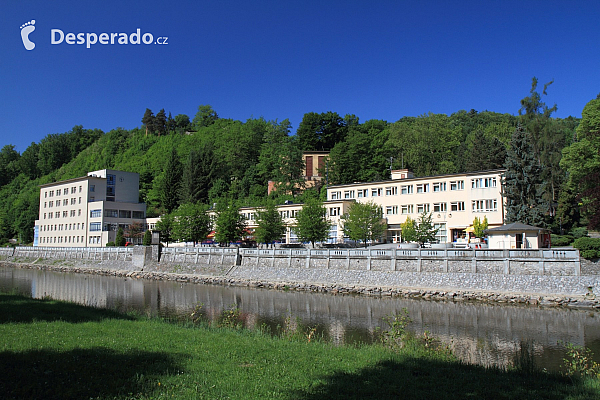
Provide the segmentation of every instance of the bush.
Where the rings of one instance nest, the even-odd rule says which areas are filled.
[[[112,242],[107,242],[106,245],[106,247],[114,247],[115,245],[115,243],[111,241]]]
[[[583,258],[589,259],[600,258],[600,238],[594,238],[582,237],[577,239],[573,243],[573,247],[574,247],[580,250],[580,253]]]
[[[578,228],[573,228],[569,233],[574,239],[578,239],[584,237],[585,237],[588,235],[588,231],[586,227],[576,227]]]
[[[558,247],[567,246],[573,243],[574,239],[574,237],[570,235],[558,235],[552,234],[551,239],[552,248],[553,247]]]

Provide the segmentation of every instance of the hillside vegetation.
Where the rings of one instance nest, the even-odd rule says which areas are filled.
[[[300,202],[305,194],[298,190],[303,180],[302,152],[313,150],[331,151],[325,174],[328,184],[389,179],[391,169],[408,168],[419,176],[503,168],[512,137],[518,126],[530,133],[533,141],[534,161],[542,167],[543,190],[541,196],[545,202],[545,224],[558,233],[590,222],[580,213],[577,183],[567,180],[568,165],[561,164],[562,150],[577,141],[576,130],[580,120],[570,117],[565,119],[551,118],[553,110],[542,103],[535,78],[530,95],[521,101],[521,115],[516,115],[461,110],[450,115],[429,113],[418,117],[404,117],[393,123],[380,120],[359,121],[356,115],[341,116],[334,112],[307,113],[293,135],[289,121],[267,121],[261,118],[242,121],[220,118],[210,106],[200,106],[193,120],[182,114],[167,118],[163,109],[155,116],[147,109],[141,127],[129,130],[116,128],[107,133],[76,126],[69,132],[48,135],[38,143],[33,143],[20,155],[11,144],[0,149],[0,239],[19,238],[22,243],[32,242],[34,221],[38,214],[40,184],[83,176],[90,171],[108,168],[138,172],[140,176],[140,201],[147,203],[148,216],[157,216],[183,203],[213,204],[223,201],[235,201],[237,205],[263,205],[267,199],[267,182],[274,181],[277,187],[271,198],[280,203],[289,199]]]

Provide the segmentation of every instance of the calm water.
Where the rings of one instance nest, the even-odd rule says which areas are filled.
[[[448,344],[460,358],[469,362],[485,365],[508,365],[521,341],[532,342],[537,365],[552,370],[558,370],[565,353],[563,344],[568,342],[591,348],[600,362],[600,313],[574,310],[466,303],[457,303],[389,298],[379,298],[276,291],[123,278],[0,267],[0,291],[15,290],[36,298],[48,297],[75,302],[90,306],[115,309],[122,311],[133,310],[150,315],[175,316],[189,316],[197,305],[201,303],[204,316],[214,320],[225,310],[233,306],[241,310],[246,326],[250,328],[265,324],[270,326],[299,325],[317,329],[318,333],[335,343],[371,342],[377,338],[377,330],[388,328],[382,318],[406,308],[412,320],[409,329],[417,334],[427,331]]]

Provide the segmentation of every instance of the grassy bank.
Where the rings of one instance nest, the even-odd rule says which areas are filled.
[[[556,375],[537,373],[530,374],[464,365],[446,353],[432,350],[411,342],[399,351],[392,351],[384,346],[340,347],[312,340],[303,335],[279,338],[255,331],[218,328],[203,324],[177,323],[126,315],[50,300],[36,300],[9,294],[0,294],[0,397],[24,399],[144,399],[148,398],[193,399],[414,399],[427,398],[454,399],[600,399],[600,386],[596,380],[573,380]]]

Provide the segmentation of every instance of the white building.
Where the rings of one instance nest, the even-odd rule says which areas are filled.
[[[129,172],[106,169],[87,173],[87,176],[46,184],[40,186],[40,200],[38,220],[35,221],[34,246],[71,247],[102,247],[115,240],[119,226],[126,231],[134,223],[145,229],[146,205],[139,202],[139,174]]]

